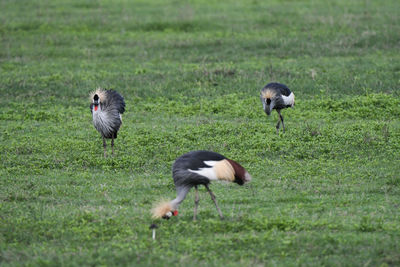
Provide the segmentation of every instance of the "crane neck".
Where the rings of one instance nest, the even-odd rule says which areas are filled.
[[[177,195],[177,196],[173,201],[172,199],[171,204],[174,209],[178,209],[178,207],[180,204],[185,198],[189,191],[190,191],[191,187],[186,186],[176,187]]]

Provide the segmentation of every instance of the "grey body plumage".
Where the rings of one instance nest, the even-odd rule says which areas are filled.
[[[269,83],[261,90],[260,97],[261,101],[263,105],[264,112],[269,116],[274,108],[279,115],[279,120],[276,126],[277,132],[279,134],[280,124],[282,121],[283,131],[285,133],[285,128],[283,118],[281,114],[281,110],[289,107],[293,107],[295,103],[294,95],[286,85],[278,83]]]
[[[111,139],[112,155],[114,152],[114,141],[117,137],[118,132],[122,123],[122,115],[125,110],[125,103],[123,97],[117,92],[113,90],[106,90],[98,89],[93,93],[91,94],[91,98],[92,102],[90,106],[94,126],[101,135],[103,139],[104,157],[106,157],[106,139]]]

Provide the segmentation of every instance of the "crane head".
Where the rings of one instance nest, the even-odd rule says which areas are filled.
[[[155,219],[163,218],[168,220],[169,219],[173,216],[177,216],[178,215],[178,211],[173,206],[170,201],[161,201],[154,206],[152,210],[152,217]]]
[[[278,101],[279,103],[279,99],[280,93],[276,90],[272,88],[263,88],[261,91],[260,98],[263,105],[263,108],[266,114],[270,116],[271,112],[277,104]]]
[[[167,219],[167,220],[171,218],[172,216],[176,216],[178,215],[178,211],[176,210],[172,211],[170,211],[166,213],[166,214],[162,216],[163,219]]]
[[[275,106],[275,98],[262,98],[263,106],[263,108],[266,114],[269,115],[271,114],[271,112]]]

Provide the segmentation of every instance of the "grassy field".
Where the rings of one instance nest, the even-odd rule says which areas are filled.
[[[0,240],[0,266],[71,266],[98,265],[187,266],[191,265],[224,266],[399,266],[400,262],[400,6],[399,0],[273,1],[160,1],[121,1],[2,0],[0,4]],[[226,219],[221,221],[205,189],[201,187],[198,221],[193,222],[194,192],[190,193],[181,206],[179,216],[167,221],[153,221],[150,214],[152,203],[162,198],[175,198],[175,191],[171,175],[172,162],[181,154],[198,149],[213,150],[239,162],[253,175],[253,181],[242,187],[232,184],[215,183],[211,185]],[[101,137],[92,125],[88,94],[98,86],[117,89],[126,99],[127,109],[116,144],[116,156],[103,159]],[[276,135],[277,113],[267,118],[259,100],[259,90],[270,81],[286,83],[296,95],[296,107],[283,111],[287,132]],[[156,242],[152,240],[149,225],[154,222],[159,225]]]

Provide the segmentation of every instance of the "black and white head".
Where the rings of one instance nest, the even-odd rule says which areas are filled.
[[[268,115],[270,115],[272,110],[276,107],[276,105],[279,100],[279,96],[276,91],[272,90],[263,90],[261,93],[261,99],[265,113]]]
[[[102,109],[101,107],[104,101],[105,101],[106,95],[104,90],[99,88],[94,92],[92,94],[91,92],[92,112],[97,112],[97,111]]]
[[[169,211],[161,217],[164,219],[168,219],[167,220],[171,218],[172,216],[176,216],[178,215],[178,211],[176,210],[173,210]]]

